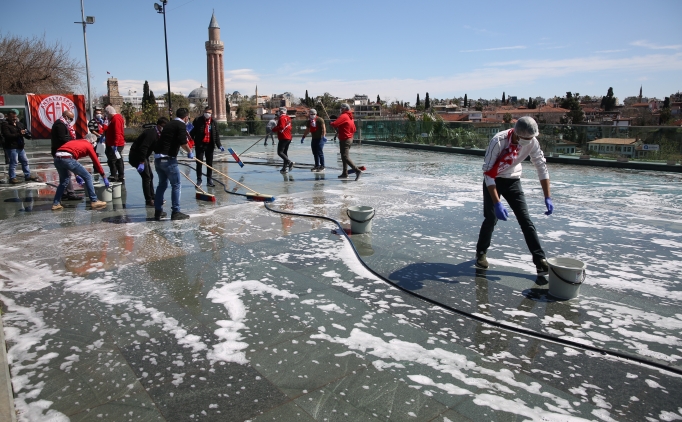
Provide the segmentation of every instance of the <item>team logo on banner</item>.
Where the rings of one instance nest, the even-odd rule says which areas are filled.
[[[73,101],[68,97],[60,95],[52,95],[44,98],[40,103],[38,107],[38,115],[43,125],[48,128],[51,128],[55,121],[59,119],[62,115],[62,113],[68,110],[74,112],[74,122],[76,122],[78,118],[78,111]]]

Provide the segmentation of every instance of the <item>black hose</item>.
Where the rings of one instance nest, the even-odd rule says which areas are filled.
[[[324,216],[291,212],[278,210],[270,207],[267,202],[263,202],[264,206],[267,210],[275,213],[300,217],[315,218],[329,221],[337,225],[339,229],[338,233],[342,234],[348,241],[356,257],[363,267],[376,277],[409,295],[433,305],[475,321],[519,334],[572,347],[615,357],[660,369],[682,375],[682,368],[678,368],[612,350],[605,349],[564,339],[528,329],[512,326],[455,308],[414,292],[399,285],[372,269],[361,257],[351,239],[343,228],[340,222],[330,217]],[[212,179],[222,185],[226,193],[246,197],[245,194],[228,191],[225,183],[218,180]],[[196,169],[188,164],[180,162],[178,164],[186,166],[196,171]]]

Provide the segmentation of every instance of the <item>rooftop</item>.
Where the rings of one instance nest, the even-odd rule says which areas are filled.
[[[599,144],[620,145],[628,145],[633,144],[638,141],[636,140],[638,139],[628,138],[601,138],[603,139],[599,139],[592,141],[591,141],[587,143],[594,144]]]

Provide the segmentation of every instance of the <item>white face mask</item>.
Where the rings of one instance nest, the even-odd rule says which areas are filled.
[[[532,139],[524,139],[520,137],[519,136],[518,141],[519,145],[524,146],[530,145],[532,141]]]
[[[212,115],[211,113],[204,113],[204,117],[207,119],[210,119]]]

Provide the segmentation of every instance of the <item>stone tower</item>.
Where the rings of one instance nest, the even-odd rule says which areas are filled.
[[[209,35],[209,39],[205,44],[207,55],[207,72],[208,104],[213,109],[213,118],[217,121],[227,121],[226,110],[226,101],[224,83],[224,72],[223,57],[224,45],[220,38],[220,28],[213,13],[208,29]]]
[[[107,97],[106,101],[110,103],[116,110],[116,111],[120,113],[123,105],[123,97],[119,93],[118,82],[117,78],[107,78]]]

